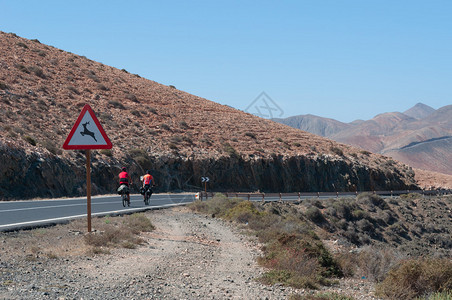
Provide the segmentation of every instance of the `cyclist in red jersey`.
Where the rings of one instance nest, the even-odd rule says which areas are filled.
[[[152,175],[150,175],[150,171],[148,170],[147,170],[145,175],[142,178],[143,183],[143,187],[144,191],[145,191],[151,188],[151,184],[153,187],[154,183],[154,179]],[[145,194],[143,196],[145,199]],[[152,195],[152,190],[151,193]]]
[[[119,173],[119,184],[122,185],[127,185],[125,186],[129,187],[129,183],[131,183],[131,179],[128,173],[127,172],[125,167],[123,167],[121,173]],[[128,191],[127,193],[128,198],[129,204],[130,202],[130,195]]]

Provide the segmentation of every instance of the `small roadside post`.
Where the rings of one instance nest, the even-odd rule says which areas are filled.
[[[91,160],[90,149],[112,149],[112,144],[94,113],[91,107],[86,103],[70,132],[63,145],[63,149],[68,150],[85,150],[86,160],[86,173],[87,195],[87,210],[88,232],[91,232],[91,171],[90,164]]]
[[[205,184],[204,185],[205,192],[207,195],[207,184],[210,180],[209,177],[201,177],[201,182]]]

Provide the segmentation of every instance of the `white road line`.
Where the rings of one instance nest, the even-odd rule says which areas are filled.
[[[55,208],[70,207],[81,206],[85,206],[88,204],[84,203],[79,203],[81,204],[66,204],[62,205],[44,206],[35,207],[21,208],[4,210],[0,210],[0,213],[8,212],[23,211],[31,210],[46,209]],[[111,204],[115,202],[92,202],[92,206],[97,205]],[[136,202],[141,202],[144,200],[131,200],[131,203]],[[150,199],[154,201],[163,200],[167,200],[165,199],[161,199],[155,198],[157,199]],[[122,203],[119,200],[118,203]]]
[[[66,207],[82,206],[86,206],[88,204],[84,203],[79,204],[62,205],[46,206],[34,207],[26,208],[14,209],[4,210],[0,210],[0,213],[7,212],[21,211],[32,210],[44,209]],[[105,204],[110,203],[112,202],[103,202],[101,203],[92,203],[92,205],[101,204]]]
[[[46,202],[65,201],[72,201],[87,200],[86,195],[85,197],[69,198],[65,198],[45,199],[25,200],[4,201],[0,201],[0,205],[5,204],[5,205],[9,203],[18,203],[31,202],[35,203],[42,202]],[[92,196],[91,199],[104,198],[110,198],[119,197],[120,199],[120,195],[101,195],[97,196]],[[136,194],[131,194],[132,197]]]
[[[56,218],[40,220],[30,221],[25,222],[8,224],[4,225],[0,225],[0,230],[4,228],[30,225],[46,223],[61,222],[79,218],[88,217],[84,214],[82,215],[77,215],[65,217]],[[119,210],[104,212],[97,213],[93,213],[92,216],[100,216],[112,214],[116,214],[128,212],[141,211],[150,209],[155,208],[163,208],[183,205],[187,203],[182,204],[170,204],[155,206],[150,206],[138,208]]]

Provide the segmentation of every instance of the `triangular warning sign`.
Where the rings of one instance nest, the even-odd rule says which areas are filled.
[[[69,150],[80,149],[112,149],[112,144],[95,115],[93,111],[87,103],[83,108],[76,122],[63,145],[63,149]]]

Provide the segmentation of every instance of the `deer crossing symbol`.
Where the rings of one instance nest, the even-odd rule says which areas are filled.
[[[97,138],[96,140],[94,132],[90,131],[87,128],[88,123],[89,125],[89,121],[83,124],[82,125],[84,129],[85,130],[80,132],[80,134],[83,136],[87,135],[91,136],[97,143]]]

